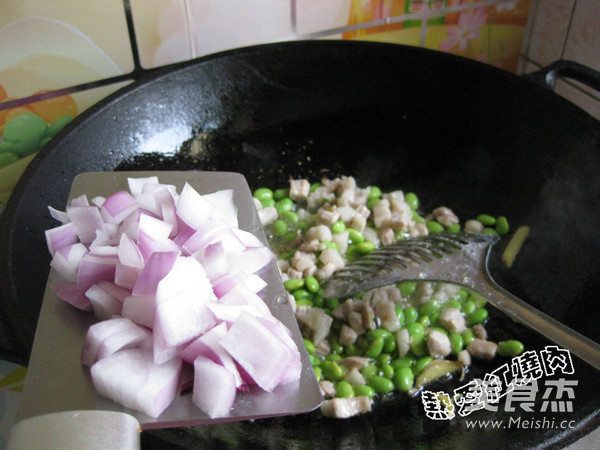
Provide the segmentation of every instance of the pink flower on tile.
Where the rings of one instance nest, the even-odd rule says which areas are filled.
[[[481,7],[461,13],[458,19],[458,26],[454,27],[448,27],[447,32],[448,38],[444,41],[440,43],[440,49],[446,52],[457,46],[459,51],[462,52],[466,50],[469,41],[478,38],[480,30],[485,24],[487,20],[487,12],[485,8]]]

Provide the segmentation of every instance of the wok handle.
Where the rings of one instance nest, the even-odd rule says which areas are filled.
[[[542,85],[553,90],[556,79],[564,77],[573,79],[580,82],[600,92],[600,72],[573,61],[567,60],[559,60],[539,70],[525,75],[525,77]]]

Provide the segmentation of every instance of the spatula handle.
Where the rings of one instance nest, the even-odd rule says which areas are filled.
[[[502,288],[487,274],[486,278],[472,287],[486,297],[491,304],[510,317],[536,331],[561,347],[568,350],[600,371],[600,345],[511,294]]]

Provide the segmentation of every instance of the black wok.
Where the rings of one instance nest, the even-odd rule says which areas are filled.
[[[251,186],[283,186],[290,176],[318,179],[323,175],[353,174],[361,185],[376,184],[386,189],[399,188],[419,193],[425,210],[444,203],[465,219],[482,212],[508,216],[513,226],[530,225],[531,234],[510,271],[499,262],[504,243],[493,251],[490,270],[500,285],[545,312],[596,341],[600,341],[596,304],[600,283],[600,124],[575,106],[535,83],[483,64],[421,49],[382,44],[320,41],[286,43],[239,50],[169,68],[118,92],[82,115],[52,140],[26,170],[3,214],[0,231],[1,343],[5,356],[27,361],[49,269],[43,231],[55,225],[45,206],[63,207],[74,175],[84,171],[170,169],[226,170],[244,172]],[[419,399],[392,398],[378,406],[372,414],[341,423],[321,418],[320,414],[226,425],[143,433],[144,446],[162,448],[170,443],[184,447],[205,446],[287,447],[310,442],[316,447],[391,447],[423,445],[436,447],[563,446],[597,427],[600,398],[595,372],[575,358],[577,386],[570,420],[575,420],[573,429],[467,429],[464,420],[442,422],[425,419]],[[517,336],[532,349],[540,349],[549,342],[497,314],[490,319],[491,339]],[[469,375],[481,377],[495,367],[493,363],[476,367]],[[502,417],[502,413],[481,412],[479,418]]]

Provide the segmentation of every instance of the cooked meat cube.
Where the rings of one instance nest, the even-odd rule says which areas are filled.
[[[296,251],[292,257],[290,263],[291,261],[292,268],[300,272],[302,272],[306,269],[314,265],[316,261],[316,257],[314,253],[310,253],[298,251]]]
[[[466,232],[475,233],[479,233],[483,232],[484,226],[482,223],[476,220],[468,220],[465,222],[464,231]]]
[[[443,226],[448,227],[455,224],[459,222],[458,218],[451,209],[444,206],[442,206],[433,210],[433,214],[436,221],[443,225]]]
[[[344,324],[343,323],[341,330],[340,329],[339,341],[341,344],[346,346],[352,344],[357,340],[358,334],[350,327]]]
[[[462,333],[466,328],[466,321],[460,310],[456,308],[446,308],[442,310],[442,311],[438,320],[443,327],[450,332],[455,332]]]
[[[261,222],[262,226],[267,225],[273,222],[278,218],[278,214],[276,208],[272,206],[268,206],[259,210],[258,211],[259,218]]]
[[[363,376],[358,368],[354,368],[350,370],[344,378],[344,381],[346,381],[352,385],[354,386],[358,385],[362,385],[366,383],[366,380],[364,376]]]
[[[380,298],[374,301],[374,311],[376,316],[380,319],[381,327],[388,330],[392,332],[398,330],[400,326],[399,320],[395,310],[395,305],[393,301],[389,300],[387,296],[384,298]]]
[[[397,346],[400,357],[404,357],[410,349],[410,336],[408,331],[405,327],[397,333]]]
[[[319,382],[319,387],[324,398],[332,398],[336,395],[335,384],[331,381],[327,380],[323,380]]]
[[[329,333],[333,318],[320,308],[309,306],[299,306],[296,310],[296,314],[295,314],[300,326],[309,331],[308,338],[312,340],[314,344],[318,346],[327,336]]]
[[[482,340],[487,340],[487,332],[484,326],[480,324],[477,324],[472,327],[475,337]]]
[[[429,354],[433,357],[445,357],[451,353],[451,348],[450,341],[447,335],[440,331],[434,330],[429,332],[427,339],[427,346]]]
[[[487,360],[491,360],[495,357],[497,349],[497,344],[493,342],[480,339],[475,339],[468,345],[467,349],[470,355],[475,358],[480,359]]]
[[[356,396],[358,397],[339,398],[335,398],[324,401],[321,406],[321,411],[324,416],[335,418],[346,418],[371,411],[371,399],[366,396]]]
[[[298,180],[290,180],[290,189],[289,194],[291,199],[296,201],[299,200],[306,200],[310,192],[310,181],[303,179]]]
[[[367,357],[357,356],[349,356],[343,358],[338,361],[338,364],[345,366],[349,371],[353,369],[361,369],[369,363],[371,359]]]
[[[469,353],[465,348],[458,353],[457,357],[457,361],[463,365],[463,366],[467,366],[471,365],[471,357]]]

